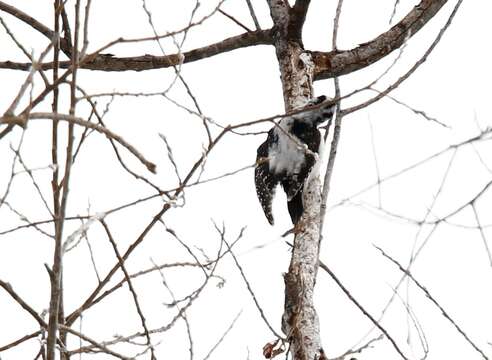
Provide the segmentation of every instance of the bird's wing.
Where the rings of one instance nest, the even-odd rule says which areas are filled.
[[[268,140],[261,144],[257,151],[257,164],[255,170],[255,182],[257,195],[266,217],[270,224],[274,225],[274,219],[272,213],[272,203],[275,193],[275,189],[278,181],[269,168],[268,151],[269,141]],[[269,139],[273,134],[271,130],[268,135]]]

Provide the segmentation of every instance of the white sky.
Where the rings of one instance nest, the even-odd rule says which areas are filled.
[[[447,33],[424,65],[391,95],[448,125],[446,129],[387,99],[345,119],[330,196],[331,206],[377,181],[375,153],[381,179],[467,138],[492,125],[490,103],[490,18],[492,3],[486,1],[465,1]],[[385,211],[421,221],[432,203],[451,158],[451,151],[412,171],[352,199],[351,204],[329,208],[321,257],[373,316],[378,317],[401,274],[375,250],[374,243],[403,263],[407,263],[413,247],[423,244],[432,226],[419,227],[372,209],[380,203]],[[185,207],[171,210],[163,219],[188,244],[214,256],[220,240],[210,220],[226,224],[228,241],[232,241],[244,225],[248,228],[235,251],[270,322],[279,331],[284,299],[282,273],[288,269],[289,249],[280,235],[291,226],[281,190],[274,204],[275,227],[269,227],[255,196],[252,168],[233,176],[187,190]],[[491,268],[479,230],[464,228],[477,225],[470,206],[432,233],[412,271],[479,347],[492,357]],[[283,102],[274,48],[264,46],[239,50],[182,66],[182,72],[206,115],[225,126],[281,113]],[[185,174],[200,155],[206,138],[200,121],[161,97],[157,98],[115,98],[105,119],[107,126],[138,148],[146,157],[158,164],[158,174],[151,178],[164,188],[176,187],[176,179],[158,132],[167,135],[181,174]],[[261,319],[229,255],[216,271],[227,281],[222,289],[214,278],[188,313],[194,340],[195,359],[204,357],[239,311],[243,311],[234,328],[214,354],[215,358],[260,359],[263,345],[274,338]],[[81,214],[101,212],[152,193],[152,189],[128,176],[121,168],[105,138],[92,133],[73,170],[68,214]],[[423,354],[414,328],[407,342],[407,318],[403,301],[407,300],[424,331],[430,350],[428,359],[477,359],[481,358],[415,286],[405,284],[382,322],[410,359],[419,359]],[[39,313],[49,305],[49,283],[43,264],[52,262],[52,241],[32,229],[0,236],[0,279],[8,281]],[[315,289],[324,346],[329,357],[337,356],[358,342],[371,328],[371,324],[322,271]],[[492,160],[489,142],[459,148],[429,219],[446,215],[473,198],[491,178]],[[92,50],[118,37],[152,36],[140,1],[92,1],[90,36]],[[339,33],[339,49],[347,49],[369,40],[387,29],[394,1],[345,0]],[[98,304],[85,313],[81,330],[95,339],[108,340],[115,334],[129,334],[140,330],[140,323],[127,288],[118,291],[114,299]],[[163,91],[174,77],[171,68],[144,72],[110,73],[79,71],[79,83],[90,93],[113,91]],[[202,178],[209,178],[252,164],[264,136],[227,136],[209,158]],[[66,311],[74,310],[94,287],[97,281],[85,243],[65,256]],[[158,263],[193,260],[159,224],[127,264],[131,273],[152,266],[151,259]],[[377,87],[380,91],[406,71],[425,52],[455,4],[453,0],[409,42],[400,61]],[[156,200],[107,218],[122,253],[131,244],[161,206],[162,200]],[[303,37],[307,50],[330,50],[334,1],[313,0]],[[161,304],[171,301],[157,274],[135,282],[151,329],[167,323],[176,312]],[[34,320],[0,290],[0,346],[38,328]],[[31,169],[51,164],[51,127],[47,121],[30,124],[24,138],[23,157]],[[202,46],[244,31],[219,13],[189,33],[183,50]],[[167,2],[147,1],[159,32],[181,29],[187,23],[194,1]],[[27,176],[17,176],[8,201],[31,220],[49,218]],[[183,322],[161,337],[158,355],[182,358],[190,356]],[[202,282],[201,270],[166,270],[165,277],[179,299]],[[341,78],[342,93],[362,87],[383,72],[397,55],[393,54],[376,65]],[[104,275],[116,260],[100,226],[95,226],[89,232],[99,272]],[[27,74],[0,69],[0,113],[9,105]],[[39,55],[47,41],[8,15],[0,14],[22,43]],[[13,158],[8,144],[18,145],[20,130],[0,140],[0,195],[4,192]],[[51,0],[7,1],[47,24],[51,24]],[[119,56],[161,54],[156,43],[117,46],[109,51]],[[385,339],[356,357],[360,360],[395,359],[397,355]],[[2,360],[33,358],[39,345],[34,340],[0,355]],[[25,60],[2,29],[0,33],[1,60]],[[253,28],[245,2],[227,0],[223,9]],[[489,192],[475,204],[482,224],[492,224]],[[0,232],[22,222],[4,206],[0,210]],[[271,27],[266,1],[253,1],[263,28]],[[182,86],[176,85],[168,95],[186,106],[193,106]],[[35,172],[46,198],[50,199],[50,171]],[[315,83],[316,94],[334,95],[331,79]],[[402,0],[397,12],[396,22],[418,2]],[[217,2],[203,1],[196,18],[206,15]],[[341,104],[345,108],[370,97],[370,92]],[[144,168],[127,155],[129,165],[144,175]],[[162,41],[167,54],[176,51],[171,41]],[[67,236],[81,225],[78,221],[66,226]],[[78,116],[87,117],[87,105],[80,105]],[[60,108],[67,112],[67,95]],[[38,108],[49,111],[49,101]],[[488,227],[484,229],[485,237],[492,236]],[[42,90],[39,79],[34,94]],[[108,99],[100,99],[101,110]]]

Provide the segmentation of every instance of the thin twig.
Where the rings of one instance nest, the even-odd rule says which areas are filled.
[[[145,318],[138,299],[138,296],[132,282],[129,274],[126,268],[125,261],[122,257],[118,249],[117,245],[109,228],[107,224],[104,219],[100,219],[100,223],[101,223],[112,246],[116,256],[120,264],[121,269],[125,276],[126,282],[131,293],[134,301],[137,312],[140,318],[145,335],[148,347],[150,348],[151,355],[151,359],[154,360],[156,359],[153,345],[152,344]]]
[[[169,323],[165,325],[155,329],[149,330],[149,334],[153,334],[162,333],[167,331],[173,327],[176,322],[180,319],[187,310],[191,306],[201,293],[208,283],[208,281],[213,275],[219,262],[215,262],[209,275],[202,285],[195,291],[192,294],[188,299],[188,301],[178,312]],[[127,342],[133,339],[145,336],[144,333],[139,332],[131,335],[125,336],[120,336],[113,340],[108,341],[100,343],[101,345],[106,346],[115,344],[123,342]],[[70,353],[80,353],[90,351],[95,347],[93,346],[81,348],[73,351]],[[221,238],[220,246],[217,253],[217,258],[221,257],[224,242]],[[80,308],[69,316],[69,318],[73,316],[74,321],[79,315]],[[125,255],[121,258],[125,259]],[[105,279],[102,281],[105,282]]]
[[[24,169],[25,173],[27,173],[32,183],[36,190],[36,191],[39,196],[45,207],[45,208],[51,216],[52,217],[54,217],[54,215],[44,196],[38,183],[34,178],[32,169],[29,168],[24,161],[19,151],[11,146],[11,150],[16,154],[20,164],[21,164]]]
[[[252,32],[252,30],[247,27],[247,26],[243,24],[238,20],[229,14],[224,11],[220,9],[218,9],[219,12],[226,17],[232,21],[245,30],[249,32]]]
[[[0,198],[0,207],[4,204],[10,192],[15,176],[15,167],[18,159],[20,155],[20,151],[22,147],[24,139],[25,131],[23,131],[20,138],[16,151],[14,151],[14,157],[12,161],[11,169],[9,179],[5,190],[3,195]]]
[[[46,323],[37,312],[20,297],[14,290],[10,284],[1,280],[0,281],[0,286],[26,311],[34,318],[43,329],[47,329],[47,325]]]
[[[442,122],[435,118],[428,115],[425,111],[417,109],[411,106],[406,103],[401,101],[390,95],[386,95],[386,99],[387,98],[400,105],[406,108],[416,114],[422,117],[431,122],[433,122],[439,125],[448,129],[450,129],[450,126]],[[375,92],[380,93],[380,91],[371,87],[367,89]]]
[[[242,313],[242,309],[235,317],[229,326],[222,335],[216,343],[209,351],[205,357],[204,356],[203,360],[208,360],[212,354],[223,341],[224,339],[234,326],[236,322]]]
[[[397,9],[400,2],[400,0],[395,0],[395,1],[391,15],[389,20],[389,24],[391,24],[396,14]]]
[[[228,243],[225,238],[225,232],[223,228],[221,229],[214,223],[215,228],[220,235],[227,247],[239,271],[254,302],[263,320],[272,333],[279,339],[283,339],[283,337],[278,334],[273,328],[270,323],[267,319],[265,314],[257,299],[255,294],[242,268]],[[245,229],[243,228],[237,238],[241,238]]]
[[[345,288],[345,287],[334,273],[320,260],[319,265],[322,269],[330,275],[330,276],[350,300],[355,305],[386,337],[391,343],[394,348],[398,353],[402,359],[409,360],[403,353],[395,341],[387,331],[380,323],[380,322],[367,312],[363,306],[354,298],[349,290]]]
[[[42,63],[43,59],[47,56],[53,47],[56,40],[55,37],[43,51],[40,55],[37,61],[32,64],[31,70],[26,78],[24,82],[21,86],[16,96],[7,109],[4,114],[4,116],[13,116],[16,109],[19,103],[29,86],[32,86],[33,78],[35,74],[39,69],[38,64]]]
[[[379,208],[382,208],[382,204],[381,185],[381,179],[379,165],[376,149],[375,141],[374,136],[374,131],[371,119],[368,116],[368,120],[370,131],[371,145],[373,156],[375,167],[377,179],[378,193],[378,204]]]
[[[43,330],[39,330],[35,332],[24,336],[10,343],[3,346],[0,346],[0,352],[2,352],[8,350],[17,346],[31,339],[35,338],[41,334]]]
[[[252,5],[250,0],[246,0],[250,14],[252,18],[256,28],[256,30],[261,30],[261,28],[258,21],[255,11]]]
[[[320,246],[321,245],[324,224],[326,213],[327,201],[330,189],[330,185],[334,167],[339,142],[341,134],[341,128],[343,115],[340,110],[341,102],[337,102],[336,106],[335,115],[334,113],[335,121],[334,128],[330,151],[327,167],[324,178],[321,197],[320,212],[319,237]],[[333,49],[337,49],[337,35],[343,2],[343,0],[338,0],[338,3],[334,20],[333,30],[332,45]],[[338,76],[334,78],[335,94],[335,98],[340,98],[340,89]],[[325,132],[325,141],[328,135],[328,131]],[[319,255],[320,247],[319,245],[318,252],[318,257]]]
[[[159,273],[161,277],[161,280],[164,286],[168,291],[171,296],[173,303],[175,303],[184,322],[186,327],[186,331],[189,343],[190,360],[194,360],[194,345],[192,336],[191,331],[191,327],[187,316],[186,311],[181,312],[181,309],[172,290],[168,284],[166,280],[163,272],[161,268],[151,259],[152,263],[154,267]]]
[[[156,171],[156,165],[148,160],[142,155],[131,145],[120,136],[114,133],[110,130],[102,126],[95,124],[73,115],[57,113],[58,114],[43,112],[35,112],[28,115],[29,120],[55,119],[65,121],[70,124],[74,124],[92,129],[118,142],[134,155],[150,172],[155,173]],[[16,116],[10,117],[2,116],[4,117],[0,117],[0,123],[12,124],[16,124],[23,121],[24,118]]]
[[[475,201],[471,203],[471,204],[476,222],[482,239],[484,244],[485,249],[487,254],[490,266],[492,267],[492,256],[485,233],[481,224],[478,213],[476,208]]]
[[[105,353],[114,357],[118,358],[122,360],[134,360],[134,358],[128,357],[115,352],[111,350],[103,344],[90,338],[87,336],[67,326],[61,325],[60,324],[60,329],[61,329],[74,335],[89,343],[96,348],[100,349],[101,350]],[[73,351],[72,351],[68,353],[73,353]]]
[[[380,251],[383,256],[389,260],[394,264],[407,276],[423,291],[428,299],[439,309],[441,313],[456,329],[465,339],[485,360],[489,359],[482,350],[479,349],[475,344],[468,336],[457,324],[448,314],[444,309],[435,299],[425,287],[421,283],[417,281],[410,271],[402,267],[399,262],[390,256],[380,248],[374,245],[375,248]]]
[[[108,138],[109,141],[118,161],[125,171],[127,172],[138,180],[142,181],[154,189],[161,194],[166,195],[165,191],[151,181],[145,177],[140,175],[134,171],[127,165],[122,157],[118,148],[112,138]],[[78,90],[82,93],[83,96],[78,98],[78,100],[85,99],[89,104],[93,112],[96,117],[98,122],[101,126],[106,127],[105,123],[103,120],[104,114],[102,114],[98,111],[96,102],[93,101],[93,96],[89,96],[86,91],[82,88],[78,86]],[[116,94],[114,93],[108,93],[107,96],[111,96],[111,101],[107,103],[105,112],[107,112],[109,105]]]
[[[334,358],[328,359],[331,360],[345,360],[348,355],[351,355],[358,354],[367,349],[372,348],[374,343],[383,339],[384,338],[384,334],[380,334],[379,336],[370,340],[366,343],[354,349],[352,349],[348,350],[341,355]]]
[[[343,115],[347,115],[351,113],[362,109],[376,102],[394,90],[406,80],[426,61],[428,57],[433,51],[440,41],[444,34],[451,24],[457,12],[461,5],[463,0],[458,0],[452,12],[444,26],[439,32],[437,36],[421,58],[402,76],[399,79],[382,91],[376,96],[358,105],[345,109],[341,110]]]

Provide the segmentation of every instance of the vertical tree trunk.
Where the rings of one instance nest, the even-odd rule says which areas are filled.
[[[291,346],[293,360],[316,360],[324,358],[321,342],[318,316],[313,302],[314,288],[316,279],[318,264],[319,234],[321,191],[321,186],[318,172],[315,166],[306,186],[304,196],[304,213],[301,219],[301,231],[295,235],[291,261],[288,273],[284,275],[285,285],[285,306],[282,324],[282,329],[288,336]]]
[[[295,237],[289,271],[285,275],[285,307],[282,322],[282,329],[289,339],[291,355],[294,360],[315,360],[324,358],[320,337],[318,316],[313,303],[313,296],[318,264],[319,232],[321,196],[321,186],[316,165],[309,177],[305,188],[303,201],[304,205],[304,213],[301,218],[299,230]],[[295,12],[283,0],[269,0],[271,15],[274,22],[275,34],[275,47],[280,69],[285,106],[287,112],[304,105],[313,95],[312,80],[313,82],[314,65],[310,53],[304,52],[300,34],[302,23],[297,28],[291,25],[298,22]]]

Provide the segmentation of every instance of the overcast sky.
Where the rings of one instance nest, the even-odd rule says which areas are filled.
[[[388,98],[345,118],[331,190],[321,257],[374,317],[379,317],[402,274],[373,247],[377,245],[406,265],[414,249],[423,248],[411,270],[480,348],[492,357],[492,311],[491,264],[484,244],[492,234],[486,225],[481,235],[471,205],[436,227],[411,222],[440,219],[470,201],[492,178],[492,150],[487,140],[452,149],[415,168],[355,196],[369,186],[451,146],[471,138],[492,125],[490,101],[491,68],[490,26],[491,1],[465,1],[436,49],[412,77],[391,94],[395,99],[427,114],[431,120]],[[226,226],[227,241],[234,241],[243,226],[247,230],[234,250],[270,323],[279,331],[284,299],[282,273],[288,269],[289,249],[281,235],[291,227],[284,194],[279,190],[274,205],[275,227],[267,223],[255,194],[252,167],[231,176],[187,189],[185,206],[171,210],[163,220],[198,254],[216,255],[220,241],[212,221]],[[205,115],[225,126],[283,113],[283,99],[274,47],[261,46],[239,50],[182,66],[182,73]],[[105,118],[106,125],[157,164],[157,174],[149,177],[165,189],[175,188],[177,180],[159,132],[167,137],[182,176],[202,154],[206,139],[201,120],[162,97],[115,97]],[[188,312],[197,358],[203,358],[241,310],[237,323],[214,354],[215,358],[260,359],[263,345],[274,338],[260,316],[230,255],[216,269],[221,278],[214,279]],[[152,194],[152,189],[123,172],[105,138],[91,133],[72,173],[68,215],[92,215]],[[382,322],[411,360],[422,357],[422,346],[404,305],[406,301],[424,333],[429,347],[428,359],[478,359],[482,358],[416,287],[405,282]],[[52,262],[52,240],[31,229],[0,236],[0,279],[9,282],[39,312],[49,307],[49,280],[43,264]],[[325,273],[319,272],[316,293],[324,346],[330,358],[379,335],[368,321]],[[93,0],[89,33],[91,51],[118,37],[153,36],[140,1]],[[388,28],[395,0],[345,0],[339,30],[339,49],[348,49],[370,40]],[[82,330],[100,341],[139,330],[140,323],[127,289],[121,289],[114,299],[95,306],[84,315]],[[175,78],[172,68],[142,72],[108,73],[80,70],[78,82],[88,93],[164,91]],[[267,135],[243,136],[228,134],[208,159],[202,179],[209,179],[254,164],[257,148]],[[84,242],[65,256],[65,298],[67,313],[78,307],[98,282]],[[397,63],[374,88],[382,90],[401,76],[420,58],[442,28],[454,5],[452,0],[406,45]],[[149,239],[127,264],[133,273],[158,263],[193,260],[161,224],[152,230]],[[131,244],[163,203],[159,198],[107,218],[121,251]],[[330,50],[335,1],[312,0],[304,33],[304,45],[309,50]],[[136,283],[151,328],[160,327],[176,313],[162,304],[172,300],[157,274]],[[51,164],[51,126],[47,120],[29,124],[21,151],[29,168],[43,168]],[[0,346],[37,329],[35,322],[5,293],[0,292]],[[183,51],[203,46],[245,31],[220,13],[188,32]],[[195,1],[146,1],[159,33],[186,27]],[[7,201],[32,221],[50,218],[27,174],[16,177]],[[363,87],[383,73],[398,55],[396,51],[379,63],[341,78],[342,94]],[[185,325],[181,322],[163,337],[157,354],[179,358],[189,356]],[[178,299],[203,281],[199,269],[166,270],[166,279]],[[21,42],[38,56],[48,41],[4,12],[0,14]],[[27,73],[0,69],[0,113],[9,106]],[[22,132],[18,129],[0,142],[0,197],[8,183],[13,156],[10,145],[17,147]],[[88,231],[98,268],[104,274],[115,262],[100,226]],[[51,0],[6,1],[51,27]],[[163,54],[155,41],[143,44],[119,45],[107,51],[119,56]],[[356,357],[361,360],[398,358],[388,341],[383,340]],[[0,60],[26,61],[4,30],[0,31]],[[492,224],[491,193],[484,193],[474,205],[482,225]],[[222,8],[253,28],[245,1],[227,0]],[[3,360],[30,358],[38,350],[34,341],[0,354]],[[23,222],[6,205],[0,208],[0,233]],[[179,81],[167,95],[187,108],[193,105]],[[271,26],[266,1],[255,0],[254,5],[263,29]],[[51,200],[50,169],[34,172],[47,198]],[[333,80],[315,82],[315,94],[333,96]],[[392,25],[418,2],[401,0]],[[342,102],[342,108],[357,104],[375,94],[367,91]],[[204,1],[195,18],[201,18],[214,8],[218,1]],[[128,163],[140,173],[150,176],[138,162],[127,155]],[[168,38],[161,43],[167,55],[177,50]],[[78,220],[66,224],[65,237],[80,227]],[[87,118],[91,110],[81,102],[77,115]],[[61,108],[68,113],[68,92],[63,95]],[[110,98],[98,98],[98,104],[102,112]],[[36,111],[50,111],[50,102],[45,102]],[[34,94],[44,88],[38,77]],[[268,130],[269,126],[261,125],[250,131]]]

